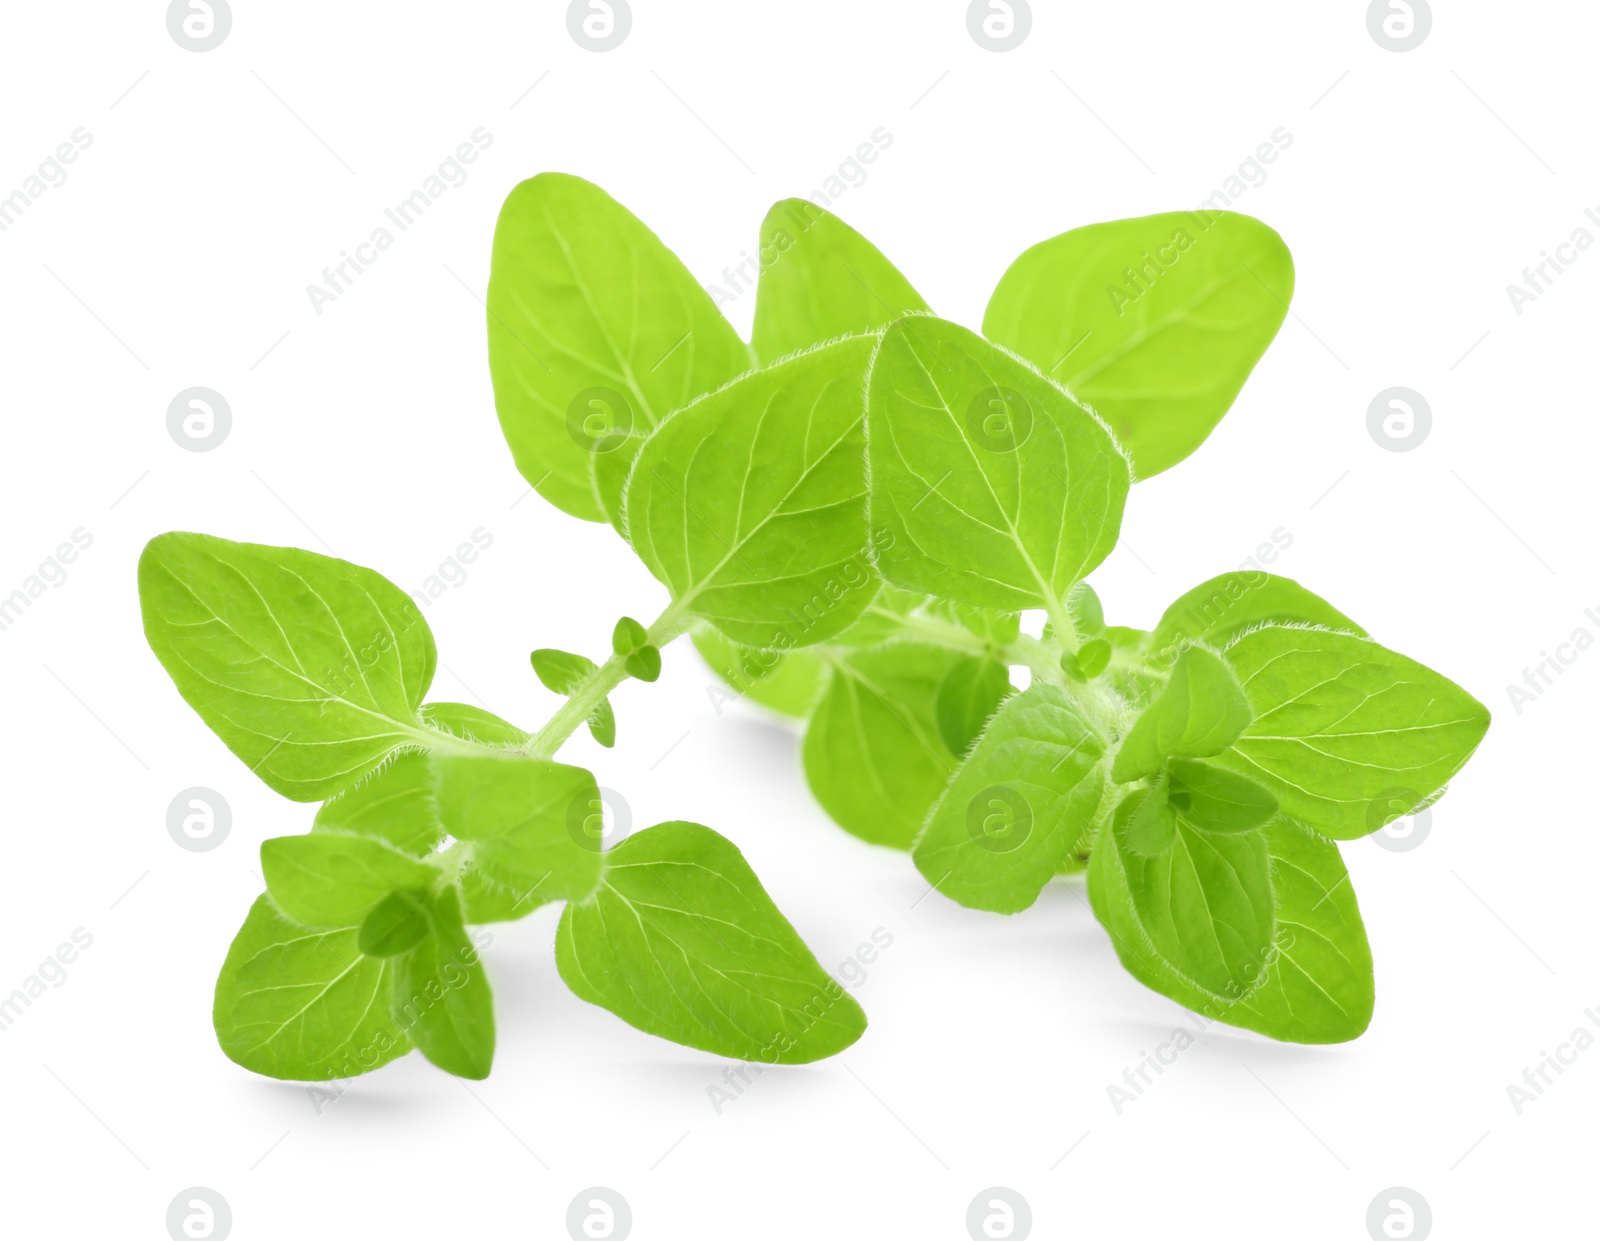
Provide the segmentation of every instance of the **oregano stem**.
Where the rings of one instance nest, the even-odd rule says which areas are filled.
[[[877,610],[879,615],[887,617],[908,633],[927,639],[937,645],[959,650],[975,655],[982,655],[988,652],[991,644],[982,637],[964,628],[929,616],[903,615]]]
[[[626,655],[614,653],[581,679],[558,710],[535,735],[524,749],[529,756],[540,759],[550,759],[618,685],[627,678]],[[691,620],[676,600],[647,629],[647,643],[661,649],[688,630]]]
[[[1021,633],[1018,638],[1001,649],[1001,654],[1008,664],[1018,664],[1028,667],[1036,680],[1042,680],[1060,686],[1066,684],[1067,679],[1060,666],[1059,652],[1041,639]]]
[[[1081,643],[1081,637],[1067,607],[1062,602],[1046,595],[1046,611],[1051,624],[1052,638],[1059,647],[1062,653],[1075,653]]]

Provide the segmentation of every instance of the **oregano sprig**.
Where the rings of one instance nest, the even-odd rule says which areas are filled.
[[[606,849],[601,795],[590,771],[553,760],[562,743],[586,721],[604,745],[615,739],[608,694],[628,675],[659,673],[658,648],[686,625],[682,610],[670,609],[648,629],[630,621],[604,664],[550,649],[533,652],[534,670],[566,700],[544,727],[530,734],[478,707],[424,701],[437,662],[432,634],[414,602],[372,570],[306,551],[238,543],[201,534],[169,533],[150,541],[139,562],[139,587],[147,640],[182,695],[225,744],[273,788],[293,800],[322,802],[309,833],[264,841],[260,858],[268,892],[254,903],[223,964],[215,995],[213,1021],[224,1053],[256,1073],[296,1080],[343,1078],[371,1070],[415,1047],[440,1068],[470,1079],[488,1075],[496,1046],[492,991],[473,926],[517,919],[548,902],[566,901],[557,933],[559,971],[570,989],[648,1032],[737,1059],[794,1064],[834,1054],[858,1038],[866,1022],[856,1002],[824,972],[730,842],[696,823],[659,823]]]
[[[941,319],[876,247],[826,210],[796,199],[777,204],[764,222],[753,344],[746,348],[661,240],[601,190],[574,177],[544,173],[517,187],[500,215],[490,287],[490,358],[501,422],[522,474],[566,512],[611,521],[671,594],[674,624],[647,636],[652,647],[683,631],[736,692],[806,722],[802,756],[810,788],[835,821],[869,842],[905,849],[932,886],[962,904],[1006,913],[1026,909],[1057,875],[1085,872],[1090,902],[1125,967],[1145,984],[1206,1015],[1290,1041],[1331,1042],[1359,1036],[1373,1011],[1372,967],[1365,932],[1335,841],[1353,839],[1431,803],[1471,755],[1488,726],[1486,709],[1446,678],[1380,645],[1352,620],[1298,583],[1262,572],[1224,573],[1178,598],[1150,631],[1110,624],[1087,578],[1114,547],[1132,485],[1194,453],[1229,408],[1285,318],[1295,279],[1288,247],[1266,224],[1231,212],[1170,213],[1077,228],[1024,251],[997,284],[979,334]],[[1021,633],[1018,613],[1035,608],[1049,618],[1040,637]],[[640,636],[619,626],[614,658],[636,659]],[[541,371],[529,359],[546,346],[560,362]]]

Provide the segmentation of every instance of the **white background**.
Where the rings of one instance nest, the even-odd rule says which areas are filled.
[[[14,190],[79,125],[94,143],[0,238],[0,355],[4,382],[0,594],[10,593],[79,526],[94,544],[0,639],[7,814],[0,886],[0,995],[18,985],[78,926],[95,942],[0,1040],[5,1220],[16,1236],[161,1238],[174,1194],[207,1185],[232,1204],[235,1238],[559,1237],[574,1194],[604,1184],[628,1198],[637,1238],[965,1238],[967,1204],[986,1186],[1013,1187],[1032,1204],[1034,1236],[1363,1238],[1373,1196],[1397,1184],[1426,1196],[1440,1238],[1576,1235],[1593,1168],[1600,1048],[1586,1053],[1518,1116],[1505,1089],[1597,1010],[1593,696],[1600,654],[1585,654],[1519,715],[1506,690],[1600,606],[1593,542],[1595,250],[1518,316],[1505,287],[1599,209],[1592,62],[1600,15],[1591,4],[1444,3],[1420,49],[1395,55],[1369,38],[1362,1],[1036,5],[1031,36],[1005,55],[975,45],[960,2],[635,3],[632,35],[605,55],[575,45],[560,3],[356,4],[237,0],[227,42],[200,55],[176,47],[157,1],[7,5],[0,40],[0,195]],[[1496,713],[1487,739],[1410,853],[1344,845],[1377,959],[1377,1016],[1357,1043],[1313,1050],[1215,1027],[1118,1116],[1106,1088],[1188,1018],[1124,974],[1073,881],[1012,919],[962,910],[927,890],[906,857],[863,845],[830,823],[805,791],[794,730],[742,707],[712,710],[709,675],[685,642],[669,650],[661,683],[620,689],[617,749],[576,739],[565,753],[626,795],[637,823],[697,818],[733,838],[827,967],[881,928],[894,939],[856,990],[872,1028],[837,1060],[769,1072],[718,1116],[706,1096],[723,1064],[641,1033],[565,992],[552,965],[553,910],[495,932],[488,958],[501,1029],[494,1076],[469,1089],[413,1056],[356,1083],[318,1114],[304,1087],[258,1079],[222,1057],[210,1028],[211,985],[230,938],[258,890],[258,842],[307,829],[312,812],[261,787],[184,705],[142,641],[133,568],[145,539],[173,527],[336,552],[416,589],[479,526],[494,544],[427,613],[443,657],[434,691],[535,726],[555,707],[526,666],[533,645],[601,651],[617,615],[653,616],[664,593],[609,529],[572,520],[524,493],[493,417],[481,304],[496,210],[517,180],[551,168],[592,178],[641,215],[706,283],[740,258],[772,200],[812,192],[880,125],[894,142],[834,209],[883,247],[942,314],[973,326],[1005,264],[1029,244],[1081,223],[1196,205],[1282,126],[1294,142],[1236,204],[1282,231],[1299,268],[1294,313],[1224,425],[1191,460],[1133,493],[1121,548],[1094,577],[1113,622],[1148,625],[1181,590],[1243,561],[1280,527],[1294,542],[1274,567],[1326,595],[1387,643],[1453,676]],[[495,141],[455,188],[320,317],[304,291],[480,125]],[[165,429],[168,401],[194,384],[225,394],[235,423],[215,452],[183,452]],[[1416,451],[1386,452],[1367,434],[1367,403],[1394,384],[1425,394],[1435,425]],[[183,852],[165,830],[168,802],[198,784],[232,805],[233,833],[215,852]],[[751,295],[727,310],[748,331]]]

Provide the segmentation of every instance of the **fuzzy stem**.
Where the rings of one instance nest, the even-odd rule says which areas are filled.
[[[606,698],[628,675],[625,666],[627,656],[615,654],[582,678],[559,709],[534,736],[524,750],[531,758],[550,759]],[[661,649],[687,630],[691,621],[674,601],[647,630],[647,643]]]

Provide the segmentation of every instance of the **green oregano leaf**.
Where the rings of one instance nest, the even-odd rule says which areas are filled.
[[[1006,666],[995,659],[984,657],[970,657],[961,660],[946,673],[940,684],[935,701],[935,712],[942,740],[953,755],[964,754],[1003,700],[1012,692]]]
[[[472,869],[518,897],[518,905],[530,909],[554,899],[580,899],[593,891],[600,874],[599,855],[581,831],[582,822],[599,794],[593,774],[582,768],[519,756],[435,754],[434,799],[442,826],[452,838],[470,843]]]
[[[597,669],[595,663],[585,656],[551,648],[545,648],[532,651],[530,661],[537,677],[546,688],[563,696],[570,695],[583,679]]]
[[[358,935],[358,948],[364,955],[372,957],[391,957],[400,955],[419,944],[431,931],[430,921],[431,897],[427,891],[393,892],[372,908],[361,924]]]
[[[297,801],[321,800],[355,783],[397,750],[426,739],[417,712],[434,673],[436,656],[432,635],[414,602],[379,574],[344,561],[296,549],[239,543],[200,534],[168,533],[152,539],[140,557],[138,578],[146,639],[185,699],[231,750],[277,792]]]
[[[314,932],[276,912],[266,894],[256,900],[227,953],[215,989],[213,1020],[220,1047],[233,1062],[264,1076],[293,1081],[323,1081],[365,1073],[405,1054],[412,1046],[403,1029],[392,1019],[388,1005],[393,963],[361,954],[356,926]]]
[[[606,1008],[641,1030],[735,1060],[760,1063],[804,1063],[835,1054],[857,1041],[867,1024],[859,1006],[823,969],[772,902],[734,844],[693,822],[670,822],[635,833],[606,853],[602,887],[587,901],[566,906],[557,932],[557,964],[564,981],[580,998]]]
[[[1110,664],[1114,652],[1111,643],[1105,638],[1094,638],[1087,641],[1075,652],[1063,656],[1061,661],[1063,669],[1073,681],[1086,682],[1099,676]]]
[[[1119,853],[1120,878],[1138,930],[1166,965],[1215,995],[1242,993],[1265,966],[1274,932],[1274,902],[1267,845],[1260,832],[1216,834],[1199,831],[1186,823],[1181,813],[1174,816],[1167,848],[1146,857],[1154,833],[1141,832],[1143,851],[1126,846],[1119,832],[1104,833],[1091,854],[1091,876],[1103,851]]]
[[[708,695],[719,715],[724,701],[743,697],[782,714],[803,719],[820,696],[827,677],[827,665],[816,649],[802,648],[789,651],[763,650],[738,644],[708,624],[695,628],[691,641],[706,662],[733,692],[726,692],[716,686],[708,686]]]
[[[1489,724],[1488,709],[1445,677],[1362,636],[1307,628],[1266,625],[1239,638],[1222,654],[1248,698],[1255,717],[1229,749],[1217,756],[1216,763],[1257,782],[1276,795],[1283,811],[1335,839],[1355,839],[1430,803],[1473,753]]]
[[[433,777],[428,756],[420,750],[401,754],[377,772],[318,808],[311,835],[328,834],[362,837],[382,841],[414,858],[423,858],[435,850],[443,835],[432,797]]]
[[[431,933],[395,960],[389,1000],[393,1020],[433,1064],[464,1079],[481,1080],[489,1075],[496,1043],[492,993],[476,946],[467,935],[456,891],[447,888],[435,901],[429,915]]]
[[[1160,667],[1168,666],[1185,643],[1201,643],[1220,649],[1249,629],[1262,625],[1302,623],[1366,636],[1364,630],[1330,604],[1291,579],[1251,570],[1220,574],[1185,593],[1169,606],[1148,638],[1148,658]]]
[[[1167,798],[1175,812],[1188,825],[1207,832],[1236,833],[1260,828],[1272,819],[1279,809],[1276,797],[1261,785],[1207,761],[1190,759],[1172,759],[1168,765]]]
[[[1093,822],[1102,798],[1104,743],[1072,700],[1053,685],[1037,684],[1003,702],[933,808],[912,855],[920,873],[943,894],[966,906],[1008,913],[1028,908]]]
[[[644,224],[596,185],[561,173],[544,173],[518,185],[506,199],[496,227],[487,296],[490,371],[502,429],[522,476],[552,504],[575,516],[591,520],[620,519],[620,489],[643,438],[672,412],[751,367],[751,353],[688,270]]]
[[[1107,639],[1095,638],[1084,643],[1078,653],[1078,670],[1087,679],[1092,679],[1098,676],[1109,666],[1113,653],[1112,645]]]
[[[1103,633],[1106,627],[1102,603],[1094,589],[1086,582],[1078,582],[1067,595],[1067,607],[1069,615],[1080,637],[1089,638]]]
[[[1374,997],[1372,960],[1359,909],[1337,846],[1303,826],[1278,818],[1258,835],[1265,841],[1272,892],[1273,937],[1259,962],[1247,962],[1239,969],[1248,981],[1216,992],[1166,958],[1146,934],[1129,889],[1126,851],[1100,842],[1094,849],[1088,876],[1090,900],[1097,918],[1107,929],[1118,958],[1137,980],[1204,1016],[1280,1039],[1306,1043],[1336,1043],[1359,1037],[1371,1019]]]
[[[645,644],[648,636],[646,628],[642,623],[630,617],[624,616],[617,622],[612,635],[613,650],[616,654],[625,655],[637,650]]]
[[[792,198],[775,203],[762,224],[759,255],[761,267],[754,316],[752,347],[763,363],[841,336],[876,331],[905,313],[929,309],[923,299],[874,245],[835,215],[805,200]]]
[[[938,692],[949,672],[964,657],[947,649],[906,641],[848,652],[831,660],[825,688],[811,715],[804,739],[802,757],[808,784],[822,806],[841,827],[872,843],[908,850],[955,765],[956,756],[943,741],[937,715]]]
[[[1121,847],[1135,856],[1152,859],[1165,854],[1175,842],[1176,812],[1169,803],[1167,785],[1163,781],[1149,787],[1137,789],[1125,795],[1116,807],[1112,821],[1112,828]]]
[[[625,668],[629,675],[643,682],[653,682],[659,678],[662,666],[660,650],[652,645],[644,645],[631,652],[625,660]]]
[[[1128,465],[1104,424],[1027,364],[957,325],[924,315],[900,319],[885,332],[874,359],[867,393],[871,511],[879,570],[894,586],[1006,611],[1059,606],[1069,590],[1101,562],[1114,546],[1130,481]]]
[[[1294,288],[1294,268],[1288,249],[1275,231],[1249,216],[1202,209],[1088,225],[1032,246],[1009,267],[994,291],[984,317],[984,335],[1024,356],[1106,418],[1132,456],[1139,477],[1148,479],[1192,453],[1224,416],[1284,320]]]
[[[360,925],[371,909],[392,891],[428,886],[436,876],[435,869],[380,841],[326,832],[270,839],[262,843],[260,857],[268,892],[279,911],[305,926],[340,928]]]
[[[637,553],[672,593],[677,608],[710,621],[734,640],[757,647],[782,649],[821,642],[852,623],[876,591],[867,556],[861,392],[874,338],[852,337],[799,354],[742,378],[679,411],[661,425],[640,452],[627,489],[627,531]]]
[[[1178,658],[1165,688],[1157,699],[1137,719],[1122,743],[1112,768],[1112,779],[1126,783],[1154,774],[1171,757],[1209,757],[1229,745],[1252,720],[1251,705],[1226,661],[1210,651],[1198,646],[1186,648]]]
[[[594,740],[603,747],[610,748],[616,744],[616,721],[614,712],[608,700],[602,699],[594,708],[587,720],[587,726]]]
[[[430,702],[423,705],[420,714],[424,724],[450,736],[492,747],[519,747],[531,741],[530,734],[486,710],[472,705],[446,702]]]

